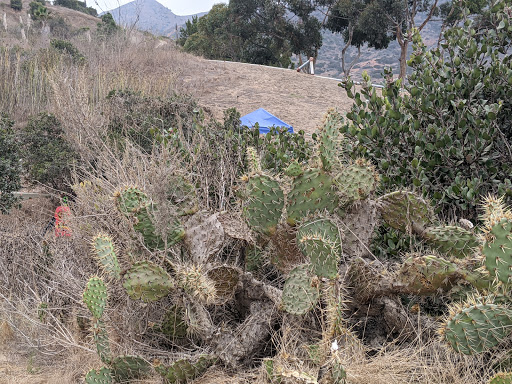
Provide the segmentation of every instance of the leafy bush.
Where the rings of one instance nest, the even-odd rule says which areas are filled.
[[[97,12],[95,8],[91,7],[87,7],[85,0],[84,2],[76,0],[55,0],[54,5],[65,7],[85,13],[93,16],[97,16]]]
[[[11,8],[15,10],[20,11],[22,10],[22,1],[20,0],[10,0],[10,4]]]
[[[97,24],[97,32],[99,36],[104,37],[110,36],[117,32],[119,28],[116,23],[111,13],[107,13],[101,16],[101,22]]]
[[[491,15],[491,20],[477,33],[469,20],[463,26],[450,29],[445,34],[445,41],[440,49],[427,50],[418,33],[414,35],[414,50],[408,64],[414,69],[403,93],[400,81],[389,81],[381,96],[371,84],[369,76],[365,75],[361,92],[354,93],[353,83],[349,81],[346,85],[347,93],[355,102],[347,116],[350,121],[341,129],[354,141],[350,152],[354,157],[362,155],[374,161],[382,174],[383,189],[389,190],[401,186],[413,185],[434,200],[437,211],[449,218],[456,216],[473,220],[477,218],[478,197],[489,193],[506,194],[508,201],[512,201],[512,132],[510,128],[512,85],[511,57],[508,52],[512,36],[512,29],[502,27],[504,22]]]
[[[29,5],[30,8],[29,13],[34,20],[43,20],[47,18],[49,14],[47,7],[45,7],[44,2],[45,1],[32,1]]]
[[[0,158],[0,213],[4,214],[9,212],[10,208],[14,206],[18,199],[12,194],[21,188],[21,183],[20,179],[21,173],[19,150],[14,134],[13,129],[14,122],[8,118],[6,114],[0,114],[0,153],[2,154]]]
[[[51,39],[50,45],[54,48],[59,51],[70,55],[74,63],[81,64],[85,62],[85,56],[80,53],[79,51],[71,42],[63,40],[55,39]]]
[[[75,161],[78,159],[78,155],[71,149],[65,139],[65,135],[60,122],[54,115],[46,113],[41,113],[30,119],[27,125],[22,129],[21,141],[23,149],[23,162],[26,170],[31,181],[49,185],[56,189],[63,190],[67,190],[65,182],[70,175],[70,169]]]

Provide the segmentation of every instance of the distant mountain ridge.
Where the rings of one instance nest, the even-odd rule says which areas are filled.
[[[155,35],[175,37],[176,31],[195,15],[178,16],[170,10],[155,0],[136,0],[109,11],[112,15],[116,23],[129,27],[133,26],[142,31],[147,31]],[[205,15],[207,13],[199,13],[197,16]]]

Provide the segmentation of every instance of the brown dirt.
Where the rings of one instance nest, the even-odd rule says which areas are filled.
[[[303,130],[310,135],[320,125],[326,112],[331,108],[335,108],[342,113],[347,112],[352,104],[350,99],[346,95],[345,90],[338,86],[339,81],[305,74],[290,70],[242,63],[211,61],[190,56],[187,68],[181,71],[181,79],[184,89],[199,99],[202,105],[209,107],[217,118],[222,118],[224,110],[234,107],[243,115],[251,112],[259,108],[263,108],[277,117],[294,127],[295,131]]]

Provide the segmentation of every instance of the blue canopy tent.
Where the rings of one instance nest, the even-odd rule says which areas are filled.
[[[291,125],[287,124],[264,109],[260,108],[242,117],[241,116],[241,120],[242,126],[246,126],[253,129],[258,122],[260,134],[264,134],[269,132],[271,127],[275,126],[288,128],[288,132],[294,133],[293,127]]]

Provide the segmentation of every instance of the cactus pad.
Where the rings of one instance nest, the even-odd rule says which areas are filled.
[[[92,239],[92,245],[93,251],[97,260],[102,268],[107,274],[113,278],[118,279],[120,278],[120,268],[116,254],[114,244],[110,236],[103,234],[99,234]]]
[[[111,353],[110,345],[107,331],[104,324],[99,320],[93,324],[93,337],[95,342],[98,355],[103,363],[110,364],[112,358]]]
[[[338,272],[338,263],[341,253],[341,243],[338,229],[336,225],[329,220],[325,219],[321,219],[306,223],[299,228],[297,232],[297,241],[299,248],[304,254],[310,258],[314,273],[318,276],[332,279],[336,277]]]
[[[450,309],[450,313],[445,323],[441,326],[440,332],[445,341],[456,351],[467,355],[479,353],[495,346],[508,336],[512,330],[512,311],[504,306],[488,303],[479,303],[473,302],[463,305],[456,305]]]
[[[381,211],[382,217],[387,224],[392,227],[403,232],[407,231],[411,225],[415,224],[421,227],[425,227],[430,224],[432,215],[430,204],[421,197],[412,192],[406,191],[397,191],[381,196],[378,201],[379,210]]]
[[[319,298],[319,282],[311,271],[311,265],[302,265],[293,269],[289,274],[285,282],[282,295],[283,309],[290,314],[303,315],[313,308],[316,304]]]
[[[441,227],[431,227],[426,230],[423,235],[429,242],[433,246],[439,251],[447,255],[459,258],[467,257],[472,255],[479,244],[477,239],[473,232],[463,228],[455,226],[445,226]]]
[[[284,204],[284,194],[278,182],[269,176],[262,174],[256,174],[249,177],[247,182],[245,195],[247,199],[244,203],[243,212],[249,226],[253,230],[259,233],[270,235],[274,233],[281,217]]]
[[[297,177],[303,174],[303,170],[301,166],[298,162],[297,160],[292,160],[285,170],[284,169],[284,173],[286,176],[293,177]]]
[[[340,133],[339,128],[341,120],[341,116],[334,111],[329,111],[325,118],[323,125],[319,129],[319,141],[318,152],[322,165],[323,171],[329,171],[339,162],[338,155],[338,147],[340,139]]]
[[[88,384],[111,384],[114,382],[113,379],[113,374],[112,370],[105,367],[102,367],[102,368],[98,370],[92,369],[86,374],[85,379],[85,383]]]
[[[491,276],[496,278],[503,283],[507,284],[512,282],[512,219],[503,218],[488,231],[485,235],[485,241],[483,247],[483,253],[485,257],[485,268],[490,272]]]
[[[175,305],[167,311],[163,320],[159,326],[154,329],[161,332],[165,335],[172,339],[179,338],[185,338],[187,335],[187,331],[188,327],[184,319],[185,317],[185,309],[179,306]]]
[[[229,266],[219,266],[208,271],[207,277],[211,279],[214,283],[216,294],[218,299],[222,301],[226,301],[230,299],[234,296],[239,280],[240,272],[237,268]]]
[[[137,300],[139,299],[146,302],[156,301],[168,295],[174,287],[170,276],[164,269],[155,264],[144,261],[135,263],[125,274],[123,286],[131,298]]]
[[[491,378],[487,384],[512,384],[512,373],[510,372],[500,372]]]
[[[378,185],[379,177],[375,170],[374,166],[366,160],[362,159],[358,159],[355,163],[348,166],[343,169],[336,178],[335,182],[341,196],[341,201],[345,204],[349,204],[355,201],[365,199],[375,190]]]
[[[329,175],[317,169],[307,169],[301,176],[294,178],[290,192],[288,194],[288,203],[286,208],[287,212],[287,220],[290,225],[294,225],[298,222],[304,219],[309,215],[319,211],[327,210],[328,212],[332,212],[337,208],[338,202],[338,198],[334,190],[333,181]]]
[[[149,203],[149,199],[147,195],[142,191],[138,188],[134,186],[130,186],[122,189],[121,191],[115,193],[114,196],[116,206],[120,212],[124,215],[128,217],[132,217],[140,208],[145,206]]]
[[[202,375],[211,365],[215,363],[216,359],[207,355],[201,355],[197,362],[194,363],[187,359],[179,360],[168,366],[160,365],[156,366],[155,369],[160,375],[162,375],[165,381],[170,384],[179,384],[186,383]]]
[[[415,294],[422,295],[434,294],[438,291],[447,291],[454,285],[456,281],[463,277],[457,265],[441,258],[431,255],[418,257],[411,257],[406,260],[399,271],[397,276],[397,280],[406,286],[407,290]]]
[[[166,200],[177,208],[176,214],[180,216],[195,214],[198,210],[198,202],[196,192],[194,185],[187,180],[182,176],[176,175],[178,176],[170,176],[167,183],[168,187],[166,190]]]
[[[139,357],[135,356],[119,356],[112,361],[112,367],[113,375],[117,383],[118,382],[128,382],[134,379],[138,379],[143,378],[149,375],[151,371],[151,365],[143,359]]]
[[[96,319],[100,319],[106,307],[107,301],[107,289],[105,284],[101,278],[97,277],[91,277],[88,282],[85,290],[83,294],[83,298],[84,302],[92,314]]]
[[[213,304],[217,299],[217,295],[214,281],[208,277],[201,267],[192,265],[185,265],[178,268],[176,274],[178,280],[178,284],[186,293],[205,304]]]

